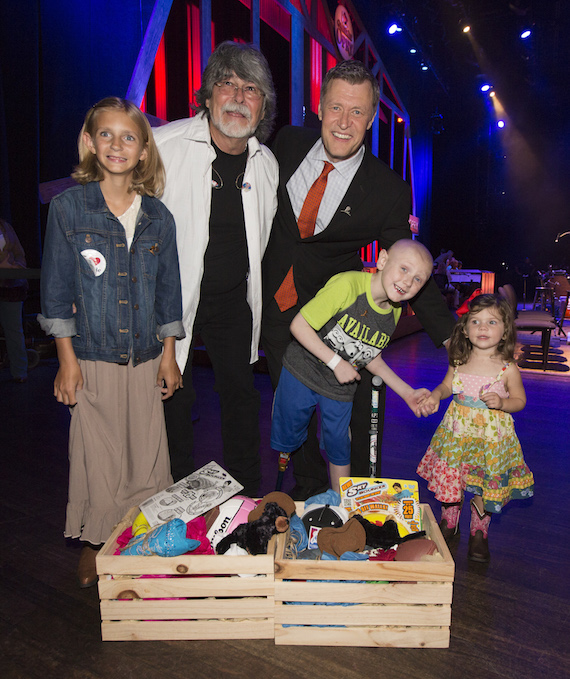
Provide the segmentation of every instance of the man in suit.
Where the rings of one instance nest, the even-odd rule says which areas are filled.
[[[267,249],[263,261],[263,297],[262,343],[274,389],[278,382],[283,354],[290,340],[289,325],[301,307],[316,295],[331,276],[343,271],[363,269],[358,250],[376,239],[384,249],[398,240],[411,237],[409,223],[411,196],[409,184],[373,155],[364,143],[366,133],[372,125],[379,100],[378,80],[359,62],[346,60],[326,73],[322,88],[318,114],[322,124],[320,137],[315,130],[291,127],[282,128],[272,148],[280,164],[279,203]],[[315,421],[306,443],[293,457],[296,485],[291,494],[296,499],[304,499],[329,487],[326,466],[318,448]],[[363,375],[355,397],[352,421],[352,473],[356,476],[368,476],[371,379],[369,375]],[[414,311],[436,345],[441,345],[450,335],[454,322],[434,281],[430,281],[412,303]],[[298,222],[307,196],[318,182],[325,183],[312,235],[301,234]],[[379,431],[382,427],[384,392],[381,396]]]

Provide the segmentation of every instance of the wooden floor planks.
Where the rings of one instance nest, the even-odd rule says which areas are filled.
[[[456,564],[450,649],[357,648],[277,646],[270,640],[101,642],[97,589],[80,590],[74,582],[79,549],[62,537],[67,488],[67,412],[51,396],[56,363],[51,359],[41,361],[25,385],[11,384],[6,369],[0,375],[4,425],[0,461],[0,524],[3,538],[0,553],[0,675],[3,679],[98,678],[118,677],[219,679],[224,677],[360,679],[364,676],[386,676],[395,679],[483,678],[562,679],[570,676],[570,614],[568,508],[570,493],[570,378],[560,374],[523,374],[528,400],[527,409],[514,417],[526,459],[535,475],[536,495],[532,500],[512,503],[490,529],[492,560],[487,567],[467,561],[468,512],[461,516],[462,537],[453,552]],[[442,415],[418,421],[394,395],[389,393],[383,447],[383,476],[415,479],[415,469]],[[396,341],[384,354],[391,366],[416,386],[434,387],[445,373],[446,353],[435,349],[423,332]],[[197,464],[222,460],[218,413],[211,369],[196,367],[195,378],[200,400],[196,428]],[[263,494],[274,489],[277,462],[268,444],[271,394],[268,375],[258,372],[255,380],[262,394]],[[430,503],[438,517],[438,506],[421,481],[421,501]],[[293,484],[288,471],[284,490]]]

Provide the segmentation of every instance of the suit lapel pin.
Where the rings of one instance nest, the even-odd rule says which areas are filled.
[[[350,217],[351,217],[351,208],[352,207],[348,206],[341,210],[341,213],[343,213]]]

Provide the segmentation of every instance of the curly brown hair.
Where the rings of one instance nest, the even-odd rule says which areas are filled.
[[[146,158],[140,161],[133,171],[131,190],[139,194],[160,197],[164,191],[165,179],[164,167],[154,140],[151,127],[145,115],[133,102],[117,97],[111,96],[103,99],[92,106],[87,113],[78,138],[79,164],[75,167],[71,177],[80,184],[84,184],[94,181],[101,181],[104,177],[103,171],[96,157],[89,149],[84,140],[84,132],[93,138],[95,134],[98,115],[102,112],[119,111],[127,114],[140,131],[144,147],[148,150]]]
[[[465,329],[471,316],[485,309],[495,309],[504,324],[504,335],[497,347],[497,352],[506,361],[513,361],[517,333],[514,318],[514,311],[508,300],[500,295],[492,294],[480,294],[468,303],[469,311],[460,317],[452,332],[448,349],[449,362],[451,366],[463,365],[470,357],[473,347],[466,334]]]

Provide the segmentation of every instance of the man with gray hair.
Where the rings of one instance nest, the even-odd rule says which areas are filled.
[[[162,200],[175,217],[182,286],[183,316],[187,339],[177,342],[176,356],[186,386],[164,404],[173,478],[176,482],[194,470],[191,408],[196,398],[191,379],[193,336],[199,335],[209,355],[215,373],[215,386],[220,398],[224,463],[227,471],[243,485],[245,495],[256,496],[261,478],[259,419],[260,396],[254,385],[252,364],[257,360],[261,318],[261,264],[277,205],[278,166],[274,156],[262,143],[270,135],[275,117],[276,97],[270,71],[265,57],[252,45],[224,42],[217,47],[208,61],[197,96],[198,106],[196,117],[173,122],[155,130],[155,137],[166,171],[166,187]]]
[[[284,127],[278,134],[273,149],[280,165],[279,205],[263,264],[264,301],[262,341],[274,389],[278,383],[284,351],[292,339],[288,327],[299,311],[333,275],[350,270],[362,270],[359,249],[377,239],[386,250],[398,240],[411,237],[409,222],[411,207],[410,185],[371,153],[365,144],[365,137],[375,118],[379,99],[379,86],[376,78],[359,61],[351,60],[339,64],[327,72],[322,85],[318,114],[322,124],[320,135],[314,130],[296,127]],[[328,488],[329,482],[325,462],[320,454],[316,434],[316,422],[312,422],[309,438],[293,457],[296,486],[289,494],[296,500],[303,500]],[[355,396],[351,423],[352,441],[352,473],[356,476],[368,476],[370,404],[370,377],[365,370]],[[454,321],[432,279],[412,302],[413,308],[432,340],[438,345],[449,338]],[[380,409],[379,433],[383,430],[383,400]]]

